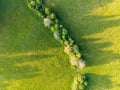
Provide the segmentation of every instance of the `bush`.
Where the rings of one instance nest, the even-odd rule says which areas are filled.
[[[30,9],[31,9],[35,7],[35,1],[31,0],[33,1],[29,1],[28,6]]]
[[[64,47],[64,52],[68,54],[70,54],[72,50],[71,46],[68,45]]]
[[[78,58],[73,54],[71,55],[70,56],[70,61],[71,65],[78,67],[78,64],[79,58]]]
[[[84,90],[88,83],[87,82],[86,76],[84,75],[79,75],[74,78],[74,82],[72,86],[72,90]]]
[[[55,19],[56,17],[54,13],[51,13],[50,16],[51,19]]]
[[[70,45],[69,42],[70,41],[64,40],[64,45],[66,45],[66,46]],[[71,51],[72,53],[72,48]]]
[[[51,31],[59,30],[59,24],[56,24],[54,25],[51,26]]]
[[[45,10],[44,12],[44,8],[38,8],[40,9],[36,12],[40,12],[42,16],[42,17],[46,17]]]
[[[59,23],[59,20],[57,19],[55,19],[55,23]]]
[[[42,16],[42,13],[38,11],[37,12],[38,16]]]
[[[70,61],[71,65],[76,66],[78,68],[83,69],[84,68],[86,64],[84,63],[86,62],[81,59],[75,56],[74,53],[71,52],[70,55]]]
[[[70,45],[73,45],[74,41],[75,40],[71,40],[73,39],[69,37],[68,40]]]
[[[73,48],[72,48],[74,53],[75,53],[78,58],[82,57],[81,56],[80,52],[79,51],[79,47],[76,45],[74,45]]]
[[[81,60],[79,60],[78,63],[78,68],[82,69],[86,66],[85,61]]]
[[[41,6],[42,4],[42,0],[36,0],[37,5]]]
[[[51,13],[49,8],[45,8],[45,14],[49,15]]]
[[[59,28],[59,24],[55,24],[54,27],[57,31]]]
[[[54,26],[51,26],[51,31],[54,32],[55,30]]]
[[[60,28],[63,28],[63,25],[60,25]],[[56,23],[58,21],[56,18]]]
[[[59,30],[55,30],[53,33],[54,38],[57,40],[61,40],[61,38]]]
[[[62,35],[63,42],[64,41],[66,40],[66,36],[64,35]]]
[[[51,26],[54,26],[55,22],[52,18],[51,21]]]
[[[72,86],[72,90],[79,90],[77,89],[78,87],[78,82],[76,78],[75,77],[74,82]]]
[[[79,49],[77,45],[75,45],[73,46],[73,50],[75,53],[79,53]]]
[[[62,35],[64,35],[64,36],[68,34],[68,32],[64,27],[62,30]]]
[[[44,19],[44,23],[45,27],[50,27],[51,21],[49,17],[45,18]]]

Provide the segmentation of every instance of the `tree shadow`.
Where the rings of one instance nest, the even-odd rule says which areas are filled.
[[[44,50],[53,48],[57,48],[61,46],[59,43],[56,43],[56,40],[53,39],[52,32],[50,30],[46,30],[44,26],[43,25],[42,21],[40,22],[39,20],[41,19],[35,14],[37,13],[30,12],[30,11],[27,7],[26,1],[21,1],[11,0],[13,1],[5,0],[1,0],[0,7],[1,7],[0,9],[2,13],[0,15],[0,25],[1,27],[0,32],[0,36],[1,46],[0,53],[3,53],[4,50],[4,53],[15,53],[32,51],[34,50],[28,50],[33,47],[34,47],[33,49],[37,51],[38,50]],[[2,51],[2,48],[4,48],[8,49],[6,51],[3,49]],[[48,35],[49,37],[49,42],[48,39]],[[9,4],[9,5],[7,4],[8,2]],[[15,43],[12,43],[13,41]],[[12,42],[10,42],[11,40]],[[45,33],[46,32],[48,33]]]
[[[45,0],[44,2],[48,7],[52,7],[51,8],[55,13],[61,22],[63,22],[65,26],[69,26],[69,23],[77,20],[78,22],[78,18],[79,19],[83,18],[81,17],[87,14],[93,10],[93,9],[105,6],[106,5],[113,2],[113,0],[69,0],[69,2],[66,0],[62,0],[58,1],[54,0]]]
[[[115,53],[113,50],[104,50],[105,48],[110,47],[114,44],[111,42],[103,41],[105,42],[99,42],[104,39],[103,38],[91,37],[86,37],[92,35],[102,33],[109,29],[110,28],[118,27],[120,23],[120,19],[115,19],[120,16],[120,15],[114,15],[114,14],[109,16],[89,15],[90,12],[95,9],[101,7],[105,6],[110,3],[114,1],[112,0],[74,0],[76,1],[70,0],[69,2],[66,0],[63,1],[66,3],[62,4],[63,0],[56,2],[53,0],[46,0],[46,2],[49,1],[47,5],[50,6],[50,4],[49,3],[53,1],[56,3],[56,7],[53,7],[55,14],[56,12],[59,19],[60,17],[60,20],[69,31],[70,36],[75,40],[76,44],[78,44],[80,48],[80,50],[83,56],[87,63],[86,65],[91,67],[92,66],[108,64],[112,62],[118,62],[116,61],[120,60],[120,54]],[[112,85],[113,82],[109,79],[113,77],[112,75],[111,77],[108,75],[100,75],[88,73],[89,80],[88,81],[90,82],[86,90],[103,90],[115,88]],[[101,2],[99,3],[94,3],[96,2]],[[117,86],[119,87],[120,85],[118,84]],[[66,6],[68,5],[69,7]],[[75,3],[72,3],[73,2]]]
[[[105,16],[85,15],[88,14],[92,9],[104,6],[113,1],[113,0],[86,0],[70,0],[68,3],[68,0],[64,0],[65,3],[63,4],[62,0],[56,5],[56,8],[54,8],[54,13],[55,11],[63,24],[64,22],[65,27],[70,30],[70,34],[74,39],[79,46],[84,58],[87,60],[88,66],[96,65],[100,64],[104,64],[114,60],[118,58],[120,58],[120,55],[118,54],[113,53],[113,51],[104,51],[102,50],[103,48],[111,46],[113,44],[110,42],[98,43],[94,43],[100,40],[102,39],[100,38],[84,38],[85,36],[90,35],[97,33],[100,33],[106,30],[107,28],[119,26],[120,20],[107,20],[106,22],[106,19],[110,19],[118,16]],[[44,35],[44,27],[39,27],[43,25],[39,22],[39,18],[34,15],[36,20],[38,21],[38,22],[30,20],[26,17],[28,14],[24,17],[20,19],[20,16],[16,14],[18,13],[16,12],[12,12],[15,13],[13,16],[17,15],[17,19],[14,20],[20,20],[20,23],[16,23],[17,25],[21,25],[16,27],[20,27],[21,30],[14,30],[14,27],[12,32],[8,31],[11,36],[6,39],[6,50],[5,53],[18,52],[25,52],[29,50],[30,52],[30,48],[34,48],[34,50],[44,50],[54,48],[56,48],[60,46],[60,44],[57,44],[50,35],[50,31],[48,31]],[[16,59],[15,57],[9,58],[11,57],[5,58],[1,58],[0,69],[1,67],[0,74],[2,75],[2,79],[6,80],[7,79],[11,79],[17,80],[23,78],[29,78],[36,77],[38,76],[40,71],[38,67],[31,67],[30,65],[16,66],[16,64],[20,63],[24,63],[25,61],[29,61],[31,62],[35,60],[31,58],[37,57],[38,61],[45,58],[52,57],[55,55],[42,55],[44,56],[36,55],[30,55],[28,56],[22,56],[23,58],[20,57]],[[101,83],[104,83],[104,85],[102,84],[102,88],[113,88],[109,85],[111,85],[109,78],[110,77],[106,75],[102,75],[88,74],[90,78],[89,82],[92,82],[99,87],[101,85],[98,80],[100,80]],[[33,22],[37,23],[33,25],[30,23],[26,26],[23,22],[26,22],[26,19],[28,20],[27,22]],[[13,32],[17,32],[24,36],[22,38],[15,37],[18,36]],[[14,42],[19,40],[18,44],[9,43],[9,39],[12,39]],[[4,87],[2,88],[6,88],[8,84],[4,83],[5,82],[0,82],[0,84]],[[4,15],[0,15],[1,22],[4,18],[5,13]],[[50,37],[49,40],[50,42],[56,44],[54,45],[49,43],[48,40],[48,36]],[[91,88],[95,88],[92,84],[88,85],[93,87]],[[25,34],[21,33],[23,32],[27,32]],[[29,41],[29,37],[30,35],[31,39]],[[71,7],[66,7],[66,5],[70,6]],[[9,17],[11,21],[12,21],[11,17]],[[11,46],[11,49],[7,47],[8,47]],[[105,81],[108,85],[106,86]],[[17,36],[12,36],[13,34]],[[25,60],[24,57],[28,59]],[[12,72],[8,74],[7,72]],[[97,80],[94,79],[95,76]],[[14,22],[12,25],[14,26]],[[26,27],[25,29],[22,27]],[[38,37],[42,36],[42,38]],[[4,9],[0,10],[1,11]],[[24,12],[26,11],[21,11]],[[90,89],[89,87],[87,88]]]
[[[84,37],[92,35],[94,34],[101,33],[107,30],[107,29],[119,26],[120,22],[120,19],[113,19],[120,16],[118,15],[104,16],[92,15],[88,15],[89,13],[90,12],[96,8],[98,8],[104,6],[105,6],[110,3],[114,1],[112,0],[91,0],[86,0],[88,1],[83,0],[77,1],[77,0],[73,2],[72,4],[73,0],[70,0],[69,2],[66,0],[64,0],[64,5],[63,3],[62,5],[63,1],[57,2],[56,3],[56,8],[53,7],[54,11],[55,12],[56,12],[58,17],[64,25],[69,31],[70,36],[73,37],[73,38],[78,45],[79,45],[81,53],[82,53],[84,59],[85,58],[87,60],[87,64],[88,66],[97,65],[105,64],[111,62],[118,60],[120,58],[120,54],[113,53],[115,52],[111,50],[103,50],[103,49],[111,46],[114,44],[111,42],[107,42],[99,43],[100,40],[102,40],[102,38],[86,38]],[[52,0],[50,2],[49,0],[47,5],[49,6],[51,4],[48,3],[51,3],[56,1]],[[71,6],[67,7],[65,6],[69,4]]]
[[[26,79],[33,78],[39,76],[40,76],[41,71],[38,66],[34,66],[30,65],[35,62],[37,61],[38,62],[43,62],[40,60],[43,60],[47,58],[53,57],[56,56],[52,54],[50,55],[51,54],[45,55],[46,54],[41,55],[41,54],[39,55],[26,55],[16,56],[12,56],[8,55],[8,57],[6,56],[0,57],[0,88],[1,90],[5,90],[9,85],[8,81],[17,80]],[[31,64],[29,64],[30,62]]]
[[[43,62],[40,60],[47,60],[48,57],[49,59],[57,55],[53,52],[50,52],[53,54],[45,54],[39,52],[41,51],[46,53],[50,49],[54,49],[60,47],[60,44],[58,43],[53,39],[50,31],[45,30],[42,24],[43,23],[39,21],[39,17],[36,14],[32,15],[30,15],[34,13],[31,11],[30,13],[28,8],[25,7],[27,7],[26,2],[25,0],[20,1],[12,0],[0,0],[0,90],[5,90],[9,85],[8,81],[24,79],[28,79],[33,78],[40,76],[41,71],[39,67],[40,66],[33,66],[26,62],[34,63],[35,62]],[[48,42],[48,36],[50,37]]]
[[[83,59],[84,57],[86,61],[87,59],[87,66],[92,66],[106,64],[111,62],[115,62],[119,60],[120,58],[120,54],[115,53],[111,50],[103,50],[103,49],[108,47],[112,45],[112,43],[111,42],[97,43],[96,42],[102,39],[96,39],[92,38],[86,39],[81,38],[82,42],[83,43],[78,44],[82,47],[81,49],[81,50],[83,54]],[[87,47],[85,49],[83,47]]]
[[[108,75],[99,75],[91,73],[89,73],[88,72],[87,77],[89,77],[88,82],[89,83],[87,87],[86,86],[86,90],[97,90],[95,89],[100,90],[104,90],[113,88],[112,84],[110,83],[112,83],[110,79],[111,77]],[[91,82],[92,82],[92,83],[91,84]]]

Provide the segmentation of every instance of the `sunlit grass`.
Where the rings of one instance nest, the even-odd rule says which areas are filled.
[[[70,90],[71,86],[73,82],[73,78],[76,73],[87,73],[88,79],[89,84],[86,90],[119,90],[120,88],[120,29],[120,4],[119,0],[44,0],[45,4],[49,7],[51,7],[65,27],[68,29],[69,33],[75,41],[79,46],[83,56],[87,64],[86,68],[82,71],[76,71],[72,70],[70,65],[68,56],[64,54],[62,45],[53,38],[51,31],[47,29],[43,26],[43,22],[41,18],[37,16],[34,12],[28,9],[26,2],[26,0],[0,0],[0,90]]]

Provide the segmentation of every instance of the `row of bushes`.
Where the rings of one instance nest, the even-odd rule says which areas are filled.
[[[86,75],[78,75],[74,78],[74,82],[72,86],[72,90],[85,90],[85,88],[88,84],[87,80]]]
[[[75,44],[74,40],[70,37],[68,32],[66,28],[63,27],[63,26],[56,17],[57,16],[53,13],[52,13],[50,9],[44,6],[42,0],[28,0],[28,4],[29,8],[37,12],[38,15],[42,18],[43,18],[44,22],[44,26],[50,29],[53,33],[54,38],[60,42],[64,45],[64,52],[70,56],[70,61],[71,65],[77,68],[83,69],[85,66],[85,61],[81,59],[81,54],[79,50],[79,47]],[[77,75],[79,76],[75,77],[74,82],[72,86],[72,90],[84,90],[84,87],[87,86],[86,76],[84,75]]]
[[[39,16],[43,18],[44,19],[44,23],[45,27],[49,28],[53,33],[54,38],[59,41],[64,45],[64,52],[68,54],[70,57],[70,63],[74,66],[78,68],[83,69],[85,66],[85,61],[81,59],[81,54],[78,47],[74,42],[74,41],[69,35],[67,29],[62,26],[62,25],[56,17],[57,16],[53,13],[52,13],[50,9],[46,7],[42,4],[42,0],[28,0],[28,4],[29,8],[35,10]]]

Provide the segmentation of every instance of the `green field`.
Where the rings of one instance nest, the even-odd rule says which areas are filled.
[[[45,5],[52,8],[54,12],[55,12],[59,19],[68,30],[70,35],[76,42],[79,45],[81,53],[86,60],[87,65],[85,69],[81,71],[76,71],[71,68],[69,61],[69,57],[65,54],[63,50],[63,46],[53,38],[52,32],[44,27],[42,19],[36,15],[36,13],[30,10],[27,5],[26,0],[0,0],[0,90],[71,90],[71,86],[73,82],[74,76],[78,73],[87,73],[88,78],[88,87],[84,90],[120,90],[120,0],[44,0]]]

